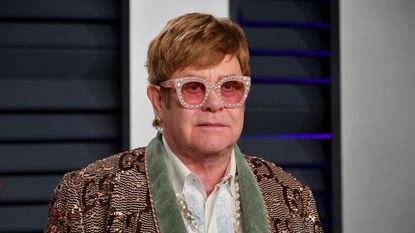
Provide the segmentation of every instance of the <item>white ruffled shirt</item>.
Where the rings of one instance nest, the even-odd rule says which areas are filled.
[[[234,233],[233,228],[235,212],[235,203],[234,199],[235,191],[235,184],[236,166],[234,149],[232,150],[230,162],[224,176],[221,180],[215,187],[212,193],[208,197],[202,183],[198,177],[192,173],[172,151],[163,136],[163,143],[167,152],[166,161],[167,166],[170,179],[176,193],[182,193],[189,210],[192,214],[199,229],[198,231],[194,230],[182,215],[184,223],[185,223],[188,233]]]

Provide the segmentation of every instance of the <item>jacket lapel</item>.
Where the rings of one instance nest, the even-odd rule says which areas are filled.
[[[151,195],[154,205],[157,217],[159,228],[161,233],[180,232],[187,232],[182,219],[181,213],[177,204],[174,190],[172,185],[169,181],[166,164],[163,157],[166,153],[164,146],[162,143],[160,134],[152,140],[146,149],[146,156],[148,168],[149,183]]]
[[[269,232],[269,226],[268,219],[267,215],[265,211],[266,209],[263,198],[262,194],[259,189],[255,176],[249,166],[246,162],[242,154],[237,145],[235,145],[235,157],[237,166],[237,170],[239,178],[241,199],[242,211],[242,219],[243,229],[242,227],[244,233],[265,233]]]
[[[149,183],[151,193],[151,197],[153,201],[157,217],[159,228],[161,233],[178,232],[187,232],[178,205],[176,204],[175,193],[173,187],[169,180],[166,163],[163,157],[166,153],[164,146],[161,140],[161,135],[157,135],[150,143],[146,149],[146,157],[148,169]],[[241,198],[243,229],[243,233],[265,233],[269,232],[268,227],[268,219],[265,208],[263,197],[259,189],[255,176],[245,160],[237,145],[235,145],[235,157],[237,168],[237,172],[239,177]]]

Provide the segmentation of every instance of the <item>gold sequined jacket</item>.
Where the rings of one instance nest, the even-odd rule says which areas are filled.
[[[183,233],[187,232],[177,203],[173,187],[169,181],[166,165],[163,157],[166,153],[161,139],[158,135],[146,148],[140,148],[115,155],[93,163],[81,170],[67,173],[56,188],[52,196],[49,206],[49,217],[45,232],[81,232],[85,233],[102,232]],[[315,201],[309,188],[303,185],[293,177],[272,163],[257,157],[243,155],[235,144],[235,155],[240,188],[243,231],[249,233],[281,232],[306,233],[323,232],[315,205]]]

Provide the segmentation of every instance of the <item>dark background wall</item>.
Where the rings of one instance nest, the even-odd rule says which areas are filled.
[[[121,71],[121,5],[120,1],[104,0],[32,0],[23,1],[7,0],[0,2],[0,232],[41,232],[47,220],[47,206],[52,191],[63,174],[70,170],[78,169],[90,162],[128,147],[128,138],[124,137],[124,125],[128,118],[122,114],[125,110],[121,102],[126,100],[122,88],[125,84]]]
[[[261,156],[276,163],[312,189],[316,199],[319,213],[325,232],[340,232],[340,187],[339,120],[338,116],[339,108],[338,87],[339,81],[338,68],[338,33],[336,1],[284,0],[232,0],[231,5],[231,18],[243,27],[248,39],[251,57],[252,80],[253,84],[247,103],[245,125],[242,137],[239,141],[240,148],[246,153]]]

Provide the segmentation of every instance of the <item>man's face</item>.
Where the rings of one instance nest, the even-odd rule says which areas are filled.
[[[163,121],[164,134],[167,141],[172,150],[179,155],[187,156],[208,155],[217,155],[229,153],[240,136],[243,127],[244,113],[244,108],[224,108],[223,104],[215,91],[211,90],[206,103],[201,108],[193,110],[186,109],[180,104],[175,90],[171,90],[169,100],[163,99],[163,101],[170,101],[168,108],[163,102],[160,116]],[[240,65],[236,58],[227,55],[219,64],[209,68],[203,69],[198,69],[190,67],[174,72],[171,79],[179,78],[187,76],[196,76],[207,80],[212,86],[220,80],[226,77],[242,75]]]

